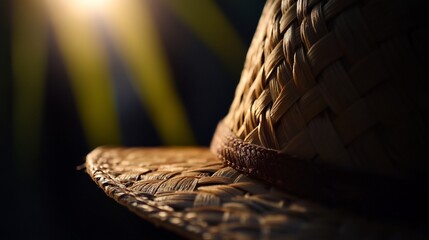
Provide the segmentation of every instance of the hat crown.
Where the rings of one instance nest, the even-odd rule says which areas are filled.
[[[425,43],[421,15],[413,11],[419,7],[409,2],[387,0],[373,1],[318,1],[268,0],[266,4],[249,50],[233,103],[224,122],[235,136],[247,143],[278,151],[287,155],[320,163],[364,171],[379,173],[428,172],[428,124],[427,85],[422,51]]]

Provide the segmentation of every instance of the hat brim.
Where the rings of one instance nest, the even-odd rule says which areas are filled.
[[[200,239],[283,239],[287,237],[294,239],[344,239],[381,238],[409,239],[410,234],[418,237],[416,232],[395,224],[380,223],[341,209],[325,206],[293,196],[263,183],[222,164],[220,160],[207,148],[188,147],[130,148],[100,147],[91,152],[87,157],[86,164],[87,171],[92,178],[105,193],[141,217],[156,224],[169,229],[187,238]]]

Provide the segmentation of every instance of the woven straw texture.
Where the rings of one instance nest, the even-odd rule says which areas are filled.
[[[225,122],[233,133],[246,142],[277,150],[288,155],[321,163],[369,172],[397,175],[412,172],[429,173],[428,103],[427,58],[428,27],[425,18],[423,1],[371,0],[332,0],[328,1],[314,0],[268,0],[265,7],[247,57],[235,98]]]
[[[425,23],[423,1],[374,0],[267,0],[265,7],[248,53],[236,95],[228,114],[222,122],[227,130],[216,133],[212,143],[212,151],[205,148],[98,148],[88,155],[86,165],[89,175],[108,195],[140,216],[190,238],[217,239],[420,239],[428,239],[428,228],[421,222],[409,223],[410,219],[362,214],[315,203],[286,193],[298,193],[302,186],[313,186],[313,189],[303,187],[303,192],[317,189],[318,167],[296,172],[288,166],[306,166],[302,162],[384,177],[412,175],[423,175],[425,186],[429,171],[428,106],[427,56],[428,28]],[[327,183],[335,183],[338,195],[321,189],[324,198],[336,199],[340,202],[360,193],[351,188],[343,198],[336,198],[350,186],[331,175]],[[285,175],[281,179],[286,187],[281,191],[267,183],[277,184],[279,179],[270,180],[271,175]],[[263,183],[236,170],[254,174],[267,182]],[[406,212],[411,206],[400,201],[398,208]],[[418,185],[419,193],[425,194],[428,188]],[[365,205],[361,200],[357,197],[355,203]],[[366,196],[375,196],[370,192]]]
[[[140,216],[189,238],[198,239],[420,239],[425,230],[422,226],[406,227],[407,219],[387,224],[352,215],[342,210],[323,207],[314,203],[294,197],[248,177],[229,167],[225,167],[208,149],[202,148],[98,148],[89,155],[86,163],[87,171],[93,179],[108,195]]]

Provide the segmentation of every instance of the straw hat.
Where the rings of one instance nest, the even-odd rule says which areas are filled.
[[[97,148],[88,155],[86,163],[87,172],[105,193],[143,218],[190,238],[215,239],[219,238],[304,239],[406,239],[429,238],[427,220],[429,157],[428,120],[427,35],[428,26],[424,20],[422,1],[376,0],[267,0],[246,59],[240,82],[228,114],[218,125],[210,148],[196,147],[125,148],[103,147]]]

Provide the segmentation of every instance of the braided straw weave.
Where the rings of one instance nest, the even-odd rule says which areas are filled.
[[[408,220],[381,224],[362,217],[357,217],[345,211],[329,208],[294,197],[247,176],[229,167],[223,166],[219,159],[206,148],[104,148],[95,149],[87,158],[87,170],[93,179],[107,194],[143,218],[174,231],[188,238],[197,239],[390,239],[423,239],[424,226],[403,226]]]
[[[428,129],[429,115],[428,104],[427,57],[423,55],[427,49],[427,26],[423,18],[421,1],[376,0],[372,1],[342,0],[323,1],[317,0],[306,0],[300,1],[284,0],[280,1],[268,1],[248,54],[236,95],[228,115],[224,122],[235,135],[246,142],[277,150],[288,155],[306,159],[314,159],[314,162],[345,167],[370,172],[395,174],[399,171],[429,173],[428,150],[429,146]]]
[[[248,53],[236,95],[228,114],[221,122],[212,141],[211,150],[204,148],[98,148],[87,156],[86,167],[90,176],[108,195],[143,218],[175,231],[189,238],[218,239],[420,239],[429,239],[426,222],[390,215],[375,215],[344,208],[340,203],[345,200],[365,206],[371,197],[396,202],[386,207],[391,212],[419,211],[427,204],[426,197],[419,206],[401,201],[414,198],[408,193],[383,197],[385,187],[389,194],[402,191],[413,185],[401,185],[402,176],[423,176],[425,184],[416,186],[426,196],[429,170],[428,104],[427,57],[427,27],[425,23],[423,1],[373,0],[267,0],[265,7]],[[338,205],[314,201],[313,195],[321,195]],[[372,183],[372,179],[378,179],[381,175],[383,180]],[[260,182],[248,175],[265,180]],[[393,176],[397,181],[386,181]],[[331,169],[344,171],[337,173]]]

